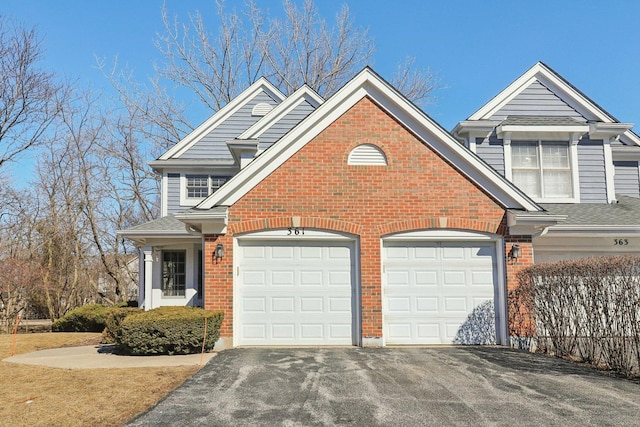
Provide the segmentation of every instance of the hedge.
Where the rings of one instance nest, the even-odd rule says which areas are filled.
[[[123,354],[135,355],[182,354],[198,353],[202,351],[204,338],[204,351],[212,350],[219,337],[219,329],[222,323],[223,311],[208,311],[194,307],[161,307],[150,311],[131,314],[125,317],[120,324],[119,330],[115,337],[116,349]],[[204,330],[206,324],[206,340]]]
[[[102,343],[114,343],[116,342],[121,330],[120,326],[123,320],[128,316],[132,314],[142,312],[142,309],[126,306],[128,307],[114,307],[108,311],[105,320],[105,327],[103,332]]]
[[[640,375],[640,256],[610,256],[569,260],[553,263],[536,264],[518,272],[518,288],[509,291],[509,302],[510,332],[519,344],[531,345],[539,351],[562,357],[569,357],[629,376]]]
[[[67,313],[62,317],[56,320],[52,324],[52,331],[57,332],[102,332],[105,327],[105,320],[108,309],[106,306],[99,304],[91,304],[76,308]]]
[[[90,304],[73,309],[60,318],[53,322],[52,327],[52,332],[103,332],[106,326],[108,313],[114,310],[125,307],[137,307],[137,301],[129,301],[120,303],[114,306],[107,306],[99,304]]]

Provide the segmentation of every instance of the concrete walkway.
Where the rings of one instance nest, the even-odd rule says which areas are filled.
[[[58,368],[69,369],[130,368],[153,367],[185,366],[203,365],[217,355],[217,353],[205,353],[201,358],[200,354],[165,356],[121,356],[113,353],[113,346],[107,345],[91,346],[69,347],[43,350],[14,356],[1,360],[4,362],[44,366]]]

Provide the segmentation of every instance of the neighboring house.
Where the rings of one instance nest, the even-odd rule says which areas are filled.
[[[367,67],[325,102],[306,86],[287,98],[262,78],[151,165],[162,177],[162,218],[120,233],[140,246],[140,304],[149,309],[164,305],[198,305],[226,312],[219,346],[264,345],[380,345],[452,343],[508,343],[506,293],[517,285],[515,273],[537,260],[559,258],[555,248],[560,238],[562,254],[573,249],[572,256],[637,249],[632,236],[638,225],[638,137],[544,65],[538,64],[453,131],[451,135]],[[615,196],[616,188],[626,196]]]

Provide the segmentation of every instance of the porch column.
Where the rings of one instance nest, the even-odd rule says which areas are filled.
[[[145,311],[149,310],[153,308],[152,299],[152,289],[153,267],[153,251],[151,247],[145,247],[143,251],[144,255],[144,307]]]

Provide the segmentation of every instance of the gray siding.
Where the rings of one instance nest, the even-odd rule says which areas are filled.
[[[259,137],[260,145],[260,149],[263,150],[269,147],[295,126],[312,112],[314,111],[314,107],[306,101],[304,101],[280,120],[274,124]]]
[[[484,142],[484,138],[476,138],[476,154],[500,174],[504,176],[505,172],[504,156],[503,141],[498,139],[493,134],[488,142]]]
[[[579,121],[586,121],[586,119],[538,81],[535,81],[518,95],[492,116],[490,120],[503,120],[508,116],[543,116],[547,117],[552,116],[571,117]]]
[[[180,207],[180,175],[176,174],[170,173],[167,179],[167,210],[168,214],[175,213],[186,209],[184,207]]]
[[[234,114],[204,137],[182,155],[181,158],[190,159],[227,159],[231,161],[232,157],[225,142],[235,138],[261,118],[260,116],[252,116],[251,113],[254,106],[259,103],[264,102],[269,104],[275,107],[278,103],[264,92],[261,92],[241,108]]]
[[[640,190],[638,166],[638,161],[614,161],[615,171],[615,193],[627,196],[636,197],[636,198],[640,197]]]
[[[601,140],[595,140],[582,139],[578,145],[578,160],[580,188],[580,203],[607,203],[606,184],[606,180],[603,144]]]

